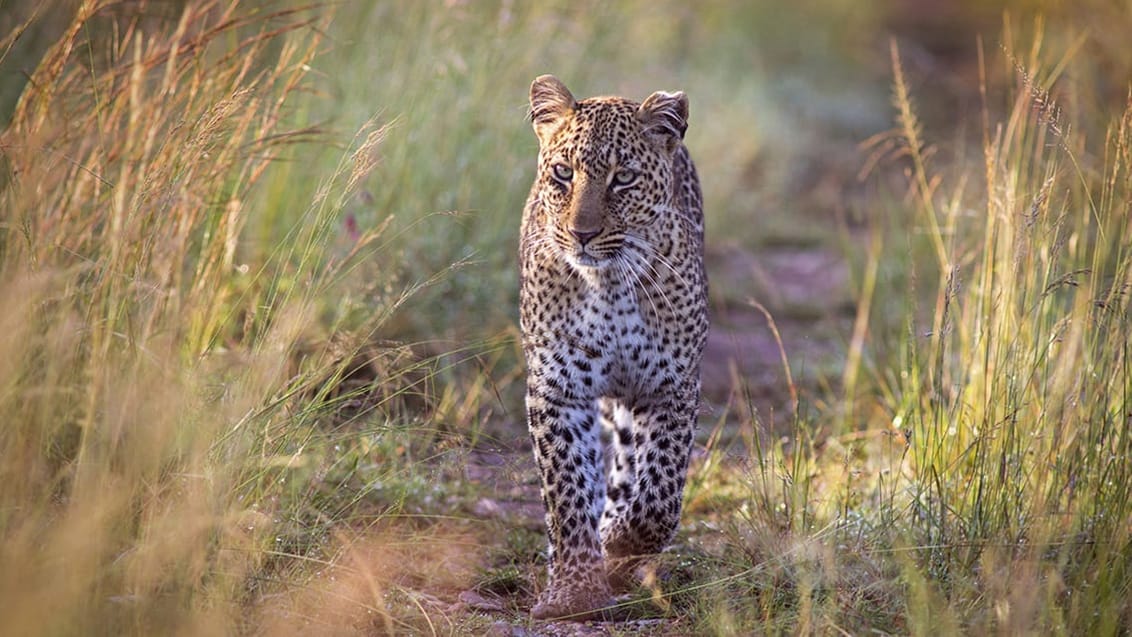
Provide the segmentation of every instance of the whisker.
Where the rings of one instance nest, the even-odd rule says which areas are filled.
[[[625,260],[625,253],[623,252],[618,254],[615,262],[623,274],[633,277],[634,282],[629,282],[626,277],[626,285],[640,289],[648,301],[652,309],[654,317],[660,317],[652,296],[645,284],[641,280],[640,275],[632,265],[632,264]]]
[[[639,261],[645,267],[637,272],[639,281],[643,276],[659,294],[672,313],[677,314],[676,309],[660,281],[660,275],[645,258],[645,257],[634,250],[625,250],[622,254],[630,255]]]
[[[531,239],[526,248],[531,252],[536,253],[549,253],[557,259],[565,260],[561,246],[556,243],[553,236],[549,236],[544,234]],[[570,281],[581,276],[574,267],[566,267],[567,277],[566,281]]]
[[[655,248],[639,238],[632,235],[626,234],[625,241],[634,247],[645,251],[658,262],[670,271],[680,282],[684,287],[691,288],[691,285],[675,267],[671,263],[668,258],[658,252]],[[659,278],[660,274],[653,268],[653,270]]]

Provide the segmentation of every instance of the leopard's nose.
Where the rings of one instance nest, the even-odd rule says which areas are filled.
[[[599,229],[591,231],[585,231],[577,229],[571,229],[570,232],[578,241],[581,246],[585,246],[589,241],[598,235],[601,231],[600,227]]]

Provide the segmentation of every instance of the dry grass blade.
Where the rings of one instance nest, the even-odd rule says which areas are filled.
[[[757,301],[753,299],[748,299],[748,304],[755,308],[764,315],[774,338],[780,355],[780,359],[787,382],[787,387],[790,395],[791,415],[793,418],[797,418],[799,405],[796,385],[795,385],[788,358],[786,354],[782,339],[772,315],[767,308]]]
[[[897,111],[898,130],[904,145],[904,150],[913,162],[912,179],[916,198],[930,227],[930,235],[939,265],[942,271],[950,270],[950,262],[940,229],[934,200],[936,183],[929,178],[926,162],[927,150],[922,140],[922,127],[915,113],[900,57],[897,41],[893,38],[890,42],[890,54],[893,73],[893,101]]]

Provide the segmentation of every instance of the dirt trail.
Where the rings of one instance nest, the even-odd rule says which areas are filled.
[[[764,434],[779,434],[790,430],[792,409],[788,378],[783,359],[789,362],[790,374],[803,405],[820,399],[838,384],[854,307],[848,291],[848,269],[841,255],[824,245],[780,245],[750,252],[733,245],[709,249],[708,264],[713,292],[712,323],[703,363],[704,402],[717,419],[721,414],[729,420],[749,419],[748,409],[755,409],[757,424]],[[768,317],[758,306],[765,308],[778,332],[777,339]],[[728,403],[736,413],[727,413]]]

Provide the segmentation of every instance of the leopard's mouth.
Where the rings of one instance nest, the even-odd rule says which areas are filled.
[[[571,259],[576,265],[584,267],[599,267],[606,259],[594,256],[582,250],[578,250],[573,254],[571,255]]]
[[[616,261],[618,255],[623,248],[621,245],[611,245],[607,242],[598,253],[593,252],[590,246],[579,246],[575,245],[571,251],[566,252],[567,259],[573,264],[579,267],[596,268],[601,268],[609,265]]]

